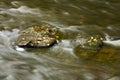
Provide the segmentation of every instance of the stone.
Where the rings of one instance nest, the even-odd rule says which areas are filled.
[[[102,47],[103,43],[103,38],[99,35],[93,35],[91,36],[84,37],[86,36],[82,37],[84,36],[80,37],[82,36],[78,36],[76,40],[78,45],[82,48],[85,49],[96,49],[94,50],[99,49]]]
[[[58,30],[59,29],[47,23],[45,23],[39,26],[40,25],[38,25],[31,27],[28,28],[20,32],[20,34],[15,43],[17,46],[22,47],[30,48],[37,47],[49,47],[55,44],[57,41],[58,35],[57,37]]]

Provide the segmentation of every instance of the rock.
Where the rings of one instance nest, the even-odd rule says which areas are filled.
[[[76,40],[78,41],[75,43],[79,44],[74,48],[74,52],[76,56],[80,57],[80,59],[84,59],[89,60],[90,63],[98,62],[102,63],[101,62],[106,64],[106,63],[110,64],[108,63],[113,64],[119,64],[120,60],[119,61],[120,57],[120,54],[117,54],[120,52],[115,49],[118,49],[109,45],[107,45],[102,41],[104,40],[103,37],[102,37],[99,35],[88,36],[88,37],[81,35],[79,35]]]
[[[49,24],[45,23],[40,26],[34,26],[26,29],[21,32],[20,31],[20,35],[16,41],[16,43],[15,44],[20,47],[24,47],[28,48],[33,47],[49,47],[56,43],[57,38],[58,36],[57,37],[58,30],[59,29]]]
[[[84,49],[96,49],[94,50],[99,49],[102,47],[103,43],[103,38],[99,35],[94,35],[92,36],[85,37],[81,36],[83,37],[79,36],[78,36],[76,40],[78,45],[79,46]]]

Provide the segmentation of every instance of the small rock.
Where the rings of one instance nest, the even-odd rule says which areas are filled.
[[[88,49],[100,49],[102,47],[103,43],[103,38],[99,35],[92,35],[94,36],[84,37],[79,37],[77,38],[77,42],[81,48]]]

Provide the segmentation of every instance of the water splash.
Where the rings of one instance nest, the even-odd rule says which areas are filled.
[[[30,8],[26,6],[21,6],[17,8],[15,8],[5,9],[0,11],[0,14],[6,14],[4,13],[14,16],[14,15],[21,16],[17,14],[27,14],[40,15],[40,13],[41,13],[39,9],[36,9]]]
[[[115,41],[113,37],[113,40],[108,34],[104,34],[107,35],[105,37],[106,41],[105,39],[104,43],[109,44],[113,46],[120,47],[120,39],[118,37],[117,41],[115,38]]]
[[[13,40],[17,37],[18,37],[18,34],[19,30],[17,29],[13,29],[11,33],[11,31],[3,30],[4,31],[0,31],[0,40],[1,38],[0,42],[0,46],[4,48],[6,47],[8,49],[12,50],[11,45],[13,44],[11,43],[12,41]]]

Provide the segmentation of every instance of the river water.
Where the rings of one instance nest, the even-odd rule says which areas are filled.
[[[120,80],[120,39],[119,41],[120,33],[120,0],[21,0],[17,1],[11,0],[0,0],[0,80]],[[19,31],[23,30],[29,27],[35,25],[37,25],[42,22],[45,22],[55,26],[59,28],[63,32],[64,36],[59,44],[57,44],[50,48],[29,49],[25,50],[26,49],[16,47],[13,45],[15,40],[19,35]],[[104,42],[106,47],[103,47],[101,50],[97,51],[82,50],[78,47],[76,45],[74,41],[78,34],[83,34],[87,35],[94,34],[99,34],[103,35],[106,39]],[[89,53],[90,56],[85,57],[86,53]],[[115,40],[110,40],[110,38],[118,38]],[[96,55],[90,55],[94,53],[96,53]]]

